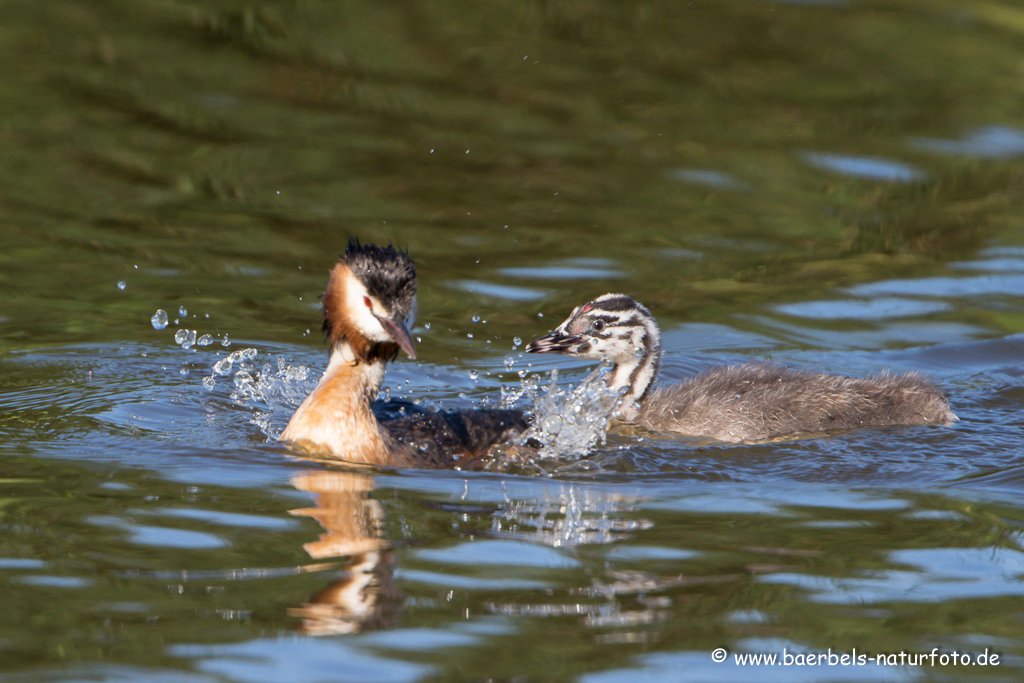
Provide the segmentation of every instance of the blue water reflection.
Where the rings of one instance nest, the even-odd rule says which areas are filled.
[[[812,152],[808,152],[803,155],[804,160],[811,165],[825,170],[866,179],[905,183],[920,182],[926,179],[927,174],[911,165],[906,163],[877,158]]]
[[[920,149],[945,154],[959,155],[990,159],[1007,159],[1024,155],[1024,132],[1018,129],[1004,126],[987,126],[972,131],[959,140],[954,140],[918,137],[910,140],[911,145]]]

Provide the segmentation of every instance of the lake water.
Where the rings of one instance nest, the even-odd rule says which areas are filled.
[[[1020,100],[1024,7],[1007,0],[963,4],[938,0],[408,3],[72,2],[4,4],[0,32],[0,387],[0,676],[9,681],[305,682],[310,681],[789,681],[1020,680],[1024,674],[1024,120]],[[385,379],[391,396],[445,409],[492,403],[531,374],[570,387],[592,368],[564,357],[523,355],[521,344],[553,328],[577,305],[608,291],[629,292],[653,310],[665,332],[664,382],[719,364],[760,359],[860,376],[888,368],[924,372],[946,390],[960,421],[950,426],[863,430],[781,443],[734,445],[617,432],[580,460],[507,473],[354,469],[298,459],[274,438],[327,363],[316,297],[349,236],[407,247],[418,266],[418,361],[400,358]],[[741,661],[745,655],[778,656],[777,665]]]

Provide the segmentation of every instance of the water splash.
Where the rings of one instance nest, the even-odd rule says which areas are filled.
[[[212,378],[218,375],[223,376],[231,374],[233,367],[235,363],[243,363],[252,360],[258,355],[258,351],[253,348],[247,348],[232,352],[231,354],[214,364],[211,377]]]
[[[539,458],[579,458],[588,454],[595,446],[606,442],[608,426],[612,416],[622,402],[622,391],[615,392],[609,389],[606,376],[610,369],[610,365],[602,364],[577,385],[569,387],[558,387],[558,369],[551,370],[551,381],[545,390],[540,390],[540,383],[535,374],[523,379],[521,389],[503,393],[503,405],[511,398],[513,402],[524,396],[533,402],[533,424],[512,441],[517,446],[535,449]]]
[[[309,367],[289,365],[284,358],[278,358],[275,363],[268,362],[258,369],[253,361],[259,353],[253,347],[233,352],[215,364],[211,375],[203,379],[203,386],[212,391],[216,386],[218,376],[230,376],[233,388],[229,396],[235,403],[252,411],[250,423],[258,427],[269,441],[276,440],[283,428],[287,418],[316,385],[316,379],[310,377]]]

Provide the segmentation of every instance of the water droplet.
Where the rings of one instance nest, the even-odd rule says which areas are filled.
[[[122,280],[118,280],[117,285],[118,289],[122,291],[126,289],[126,281]]]
[[[422,338],[419,336],[417,336],[416,339],[417,343],[422,343]]]
[[[186,377],[190,374],[190,369],[187,364],[183,364],[179,369],[179,373],[182,377]]]
[[[178,313],[181,318],[185,318],[186,317],[188,312],[186,307],[183,305],[179,307],[179,309]]]
[[[205,315],[204,313],[204,318],[206,319],[210,319],[208,318],[210,317],[208,313],[206,313]]]
[[[231,343],[228,338],[228,334],[224,334],[221,344],[224,348],[230,347]]]
[[[517,348],[523,344],[522,339],[517,336],[513,338],[513,350],[517,349]]]
[[[196,342],[196,338],[197,332],[194,330],[181,329],[176,332],[175,337],[175,342],[182,346],[183,349],[187,349],[193,346]]]
[[[470,370],[468,374],[470,379],[475,382],[478,380],[479,374],[477,370]]]
[[[425,322],[427,323],[424,323],[424,328],[427,330],[431,329],[431,325],[429,322]]]
[[[473,315],[472,318],[473,323],[480,322],[481,318],[481,316],[479,315]]]
[[[163,310],[159,308],[151,318],[151,323],[154,329],[159,330],[166,328],[168,324],[168,314]]]
[[[215,388],[216,380],[211,376],[203,378],[202,383],[205,389],[211,391]]]
[[[472,339],[473,338],[473,334],[468,332],[467,337],[468,338]]]
[[[230,373],[233,364],[233,360],[230,356],[219,361],[214,365],[213,370],[214,374],[219,375],[226,375]]]
[[[543,318],[544,316],[545,315],[541,312],[539,312],[538,315],[539,318]]]
[[[207,346],[213,343],[213,337],[208,334],[203,334],[197,341],[197,346]]]
[[[514,357],[510,354],[504,357],[504,365],[507,370],[511,370],[511,369],[515,362]]]

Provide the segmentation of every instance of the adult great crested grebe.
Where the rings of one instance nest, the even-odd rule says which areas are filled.
[[[864,379],[781,367],[773,364],[757,362],[714,368],[670,386],[651,389],[662,357],[660,330],[648,309],[626,294],[606,294],[576,309],[554,331],[527,344],[526,351],[533,353],[555,352],[586,359],[610,361],[614,365],[609,375],[609,388],[626,392],[616,417],[649,429],[734,442],[758,441],[799,434],[878,426],[941,424],[957,420],[942,392],[916,373],[897,375],[885,372]]]
[[[405,252],[370,244],[361,244],[353,238],[331,273],[322,300],[324,333],[330,346],[328,366],[315,389],[296,410],[280,438],[313,455],[367,464],[403,467],[444,468],[475,466],[492,446],[523,430],[527,424],[522,413],[514,410],[482,410],[416,413],[379,422],[371,408],[382,384],[387,364],[402,350],[415,360],[415,348],[409,331],[416,314],[416,266]]]

